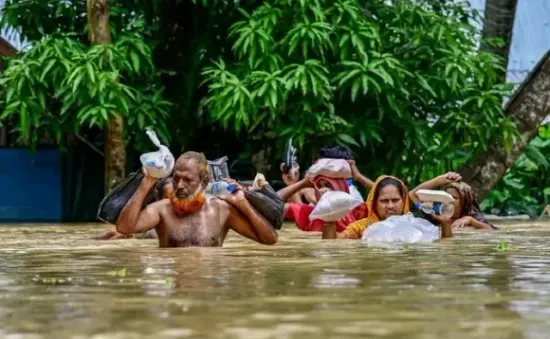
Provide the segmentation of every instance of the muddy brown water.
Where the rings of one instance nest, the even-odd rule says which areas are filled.
[[[155,240],[96,241],[89,238],[109,227],[97,224],[77,225],[0,225],[0,338],[344,338],[550,338],[550,223],[506,224],[497,232],[460,231],[453,239],[437,243],[381,248],[366,247],[359,241],[321,241],[319,234],[302,233],[289,224],[280,233],[279,243],[274,246],[257,245],[234,234],[229,235],[224,248],[159,249]],[[510,246],[504,250],[495,249],[501,240]]]

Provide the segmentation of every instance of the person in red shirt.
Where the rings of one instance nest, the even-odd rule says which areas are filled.
[[[293,184],[289,180],[285,180],[288,186],[278,192],[279,196],[285,201],[285,219],[294,220],[298,228],[304,231],[322,232],[324,227],[324,221],[318,220],[309,221],[309,216],[314,209],[316,203],[325,192],[332,190],[341,191],[349,193],[349,187],[346,179],[340,178],[333,178],[324,176],[306,177],[299,181],[299,174],[294,173]],[[347,149],[341,146],[324,147],[319,153],[317,160],[322,158],[343,159],[348,161],[352,170],[352,177],[364,187],[370,190],[374,184],[371,180],[362,175],[357,168],[355,161],[351,160],[351,154]],[[354,210],[336,223],[336,232],[342,232],[351,223],[355,221]],[[306,194],[312,191],[315,199],[308,204],[298,203],[293,197],[302,193]],[[284,163],[280,168],[284,168]]]

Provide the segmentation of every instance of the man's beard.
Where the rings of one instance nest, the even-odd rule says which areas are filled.
[[[169,194],[169,198],[174,211],[178,215],[185,215],[194,213],[200,210],[204,204],[206,200],[206,196],[202,190],[186,198],[181,199],[176,197],[172,190]]]

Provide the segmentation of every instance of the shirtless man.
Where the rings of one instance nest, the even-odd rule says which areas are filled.
[[[143,201],[149,192],[155,185],[157,180],[146,175],[136,192],[120,213],[116,226],[118,232],[124,234],[143,233],[155,227],[158,237],[160,247],[187,247],[192,246],[209,247],[222,246],[227,234],[230,229],[252,240],[268,245],[275,244],[278,239],[277,234],[269,222],[252,207],[245,198],[243,192],[239,191],[227,197],[207,198],[204,192],[209,180],[207,161],[203,154],[195,152],[186,152],[177,159],[173,174],[172,183],[173,189],[169,199],[164,199],[149,205],[141,211]]]

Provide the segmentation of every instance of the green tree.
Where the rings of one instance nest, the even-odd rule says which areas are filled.
[[[476,14],[463,6],[452,2],[402,0],[398,1],[321,0],[309,1],[274,0],[265,2],[253,11],[242,10],[242,18],[231,27],[228,37],[233,43],[233,55],[216,60],[203,73],[210,90],[205,104],[209,115],[229,129],[263,137],[262,147],[274,141],[283,142],[285,138],[294,137],[301,149],[310,155],[321,145],[332,141],[347,144],[355,151],[361,163],[370,174],[391,173],[415,182],[451,168],[457,168],[470,158],[470,149],[483,148],[490,137],[498,137],[507,145],[515,135],[515,126],[502,114],[501,103],[508,91],[498,83],[498,75],[502,68],[499,58],[488,52],[480,51],[476,41],[476,30],[469,20],[476,18]]]
[[[96,39],[98,33],[90,34],[94,43],[100,43],[92,47],[87,38],[86,3],[71,6],[65,1],[7,1],[5,13],[2,18],[2,25],[19,29],[32,46],[29,50],[10,60],[0,79],[0,83],[5,87],[2,118],[17,122],[16,127],[22,144],[35,146],[39,136],[48,136],[63,146],[63,137],[90,128],[103,128],[123,115],[133,133],[142,131],[151,125],[166,142],[170,136],[164,123],[168,115],[169,104],[162,96],[163,87],[156,69],[152,61],[152,49],[144,40],[145,28],[143,17],[117,7],[112,8],[115,20],[111,28],[114,32],[115,42],[111,46],[107,40]],[[110,186],[123,178],[124,156],[116,176],[106,176]],[[55,22],[41,21],[42,16],[60,18]],[[124,140],[119,140],[119,148],[115,153],[124,153]],[[112,152],[106,152],[108,166],[111,161]],[[62,34],[67,28],[77,32]],[[80,29],[83,34],[77,34]]]

